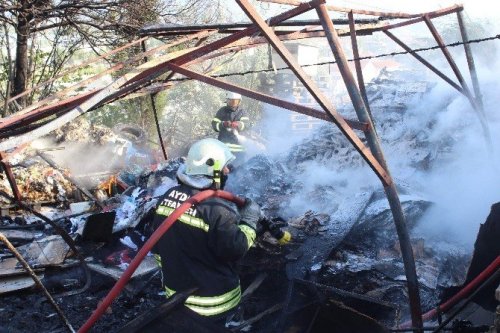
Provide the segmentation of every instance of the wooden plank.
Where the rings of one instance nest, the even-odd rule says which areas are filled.
[[[23,275],[27,274],[26,270],[20,266],[19,261],[14,257],[10,257],[12,258],[7,258],[0,261],[0,278],[13,277],[11,276]],[[44,271],[43,267],[38,269],[34,269],[35,272],[42,272]]]
[[[0,280],[0,295],[7,293],[21,290],[31,288],[36,285],[34,281],[30,276],[18,276],[16,277],[12,277],[4,278]],[[37,275],[41,279],[45,276],[41,275]]]
[[[35,239],[37,236],[41,236],[43,233],[40,231],[21,230],[17,229],[3,229],[2,232],[10,241],[27,241]]]

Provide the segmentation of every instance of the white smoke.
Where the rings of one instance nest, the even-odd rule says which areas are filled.
[[[458,242],[468,247],[472,246],[480,224],[486,220],[492,204],[500,201],[500,152],[496,145],[500,140],[500,117],[497,108],[500,102],[498,91],[500,76],[499,61],[494,61],[498,39],[471,45],[477,69],[487,121],[491,135],[492,147],[489,151],[478,116],[467,99],[421,64],[412,60],[410,55],[398,56],[396,60],[412,65],[417,71],[429,73],[428,79],[436,85],[419,100],[415,100],[410,108],[406,110],[399,127],[382,133],[383,147],[389,168],[398,185],[404,184],[424,194],[434,205],[422,219],[415,232],[429,238]],[[304,186],[288,208],[297,214],[309,209],[319,209],[321,204],[309,195],[319,186],[331,185],[345,198],[368,186],[383,188],[376,176],[367,166],[338,171],[338,165],[307,162],[296,171]],[[284,153],[298,140],[290,130],[290,124],[286,122],[288,111],[274,110],[266,114],[265,121],[273,131],[267,131],[269,143],[268,147],[269,153]],[[468,6],[465,1],[466,24],[484,22],[488,24],[478,36],[477,25],[468,26],[471,38],[495,36],[500,32],[493,29],[494,25],[490,25],[492,16],[487,10],[488,6]],[[451,51],[471,91],[472,86],[463,47],[454,47]],[[453,74],[440,51],[421,53],[425,58],[442,70],[456,82]],[[433,155],[432,169],[420,172],[412,163],[411,155],[419,153]],[[404,142],[411,135],[424,136],[426,147],[414,147]],[[449,147],[449,151],[443,152],[434,149],[443,146]],[[370,49],[373,54],[387,52],[383,50]],[[332,203],[342,199],[333,197]],[[442,8],[453,4],[442,4]],[[448,44],[458,40],[447,40]]]
[[[263,109],[263,114],[262,119],[259,125],[264,137],[267,139],[266,146],[266,154],[272,156],[278,156],[288,152],[291,147],[304,138],[307,135],[298,133],[292,131],[292,126],[290,117],[291,113],[287,110],[281,108],[266,104]]]
[[[491,135],[492,146],[490,150],[477,117],[467,101],[461,96],[457,96],[449,106],[437,117],[435,129],[433,135],[435,140],[445,135],[455,135],[457,139],[452,154],[452,160],[439,166],[423,180],[427,185],[426,189],[429,196],[436,204],[422,220],[420,232],[440,238],[454,239],[463,243],[468,246],[472,245],[480,224],[486,220],[492,204],[500,201],[500,152],[497,144],[500,139],[500,118],[496,107],[500,102],[500,98],[496,88],[499,83],[500,71],[497,65],[495,71],[490,71],[491,66],[479,65],[478,70],[488,124]]]

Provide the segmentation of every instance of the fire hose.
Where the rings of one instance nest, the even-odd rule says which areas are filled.
[[[188,199],[184,202],[168,216],[145,243],[131,262],[120,278],[84,324],[78,331],[78,333],[84,333],[88,331],[103,314],[113,301],[121,292],[124,287],[142,261],[143,259],[164,234],[182,214],[194,204],[197,204],[211,197],[219,197],[233,202],[240,207],[244,205],[245,200],[230,193],[225,191],[206,190],[196,194]],[[284,232],[286,236],[289,241],[289,232]]]
[[[456,294],[444,303],[422,315],[422,320],[425,321],[430,319],[434,317],[439,313],[446,312],[451,308],[459,301],[466,297],[476,288],[499,269],[500,269],[500,255],[488,266],[478,275]],[[399,326],[401,328],[407,328],[411,326],[411,321],[407,321]]]

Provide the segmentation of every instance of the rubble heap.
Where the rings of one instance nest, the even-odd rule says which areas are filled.
[[[226,190],[258,201],[267,217],[283,220],[283,227],[292,234],[292,242],[283,247],[267,232],[263,234],[241,264],[241,281],[244,289],[243,306],[245,313],[236,321],[233,331],[266,332],[280,331],[287,326],[317,328],[316,322],[324,322],[324,332],[345,324],[356,331],[385,332],[387,327],[394,327],[409,317],[407,289],[399,245],[389,205],[382,189],[359,155],[333,125],[326,125],[281,156],[257,155],[237,167],[230,175]],[[159,196],[176,183],[175,176],[184,159],[178,158],[160,164],[154,169],[143,169],[126,190],[103,200],[103,210],[86,211],[78,216],[71,216],[67,210],[53,215],[58,224],[74,239],[91,273],[92,283],[88,285],[73,253],[50,228],[36,221],[30,233],[10,235],[52,291],[66,293],[80,287],[81,296],[73,299],[74,306],[64,300],[64,309],[75,325],[81,325],[116,280],[121,276],[148,236],[147,224]],[[392,92],[401,84],[391,82],[391,72],[384,72],[368,88],[373,101],[373,111],[379,135],[391,154],[404,153],[409,162],[398,176],[398,190],[411,238],[420,286],[423,310],[427,311],[440,303],[440,293],[449,286],[463,284],[471,253],[464,251],[459,245],[443,242],[435,243],[415,231],[419,221],[434,203],[420,189],[419,184],[404,178],[414,172],[431,170],[435,164],[448,158],[454,138],[432,138],[432,119],[417,128],[400,128],[413,115],[405,112],[409,101],[429,91],[423,82],[411,86],[392,108],[384,108],[378,103],[396,97]],[[105,318],[96,324],[97,331],[116,330],[141,313],[165,302],[163,295],[159,295],[160,285],[159,271],[152,257],[148,256]],[[0,277],[11,289],[4,289],[8,301],[18,304],[37,299],[29,290],[33,286],[28,283],[14,287],[11,278],[27,278],[7,251],[1,251],[0,262],[9,273]],[[115,140],[112,133],[94,127],[96,135],[84,136],[81,131],[92,130],[84,124],[66,128],[68,133],[56,136],[61,140]],[[0,317],[12,331],[27,330],[29,325],[18,322],[22,314],[9,310],[0,310]],[[38,325],[45,331],[56,330],[61,326],[47,318]],[[259,322],[259,318],[279,311],[278,320]],[[14,290],[27,290],[20,298],[9,294]],[[312,178],[319,169],[325,174],[318,182]],[[41,309],[34,319],[43,317]]]

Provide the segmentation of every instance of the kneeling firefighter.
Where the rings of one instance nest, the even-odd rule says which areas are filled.
[[[187,308],[217,324],[223,324],[230,313],[235,310],[241,299],[240,281],[237,272],[237,261],[243,257],[255,241],[257,224],[261,216],[260,206],[250,199],[246,199],[244,206],[239,210],[233,203],[220,198],[210,198],[188,209],[161,238],[153,250],[161,264],[163,285],[167,297],[196,287],[195,293],[188,297],[184,304]],[[209,138],[201,140],[191,146],[185,163],[177,172],[178,185],[168,190],[159,200],[153,223],[155,229],[178,207],[186,200],[198,192],[208,189],[223,189],[229,171],[228,164],[235,158],[227,146],[218,140]]]

